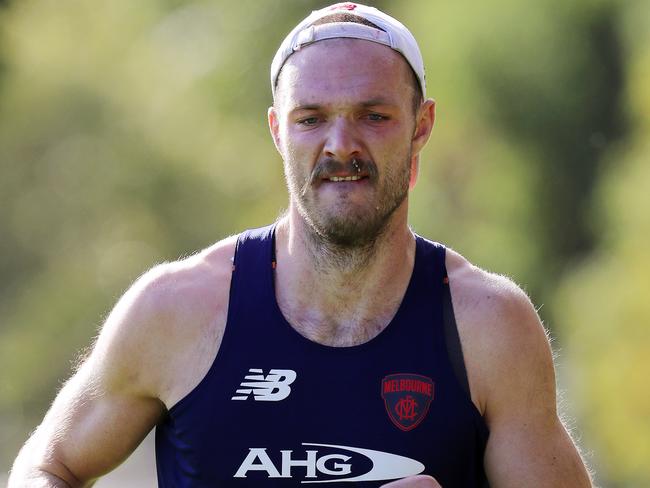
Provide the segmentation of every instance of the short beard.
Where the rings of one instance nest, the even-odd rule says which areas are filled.
[[[390,219],[407,197],[410,178],[410,153],[400,168],[382,183],[382,188],[378,188],[380,201],[376,202],[373,213],[364,215],[326,216],[318,210],[314,201],[309,199],[309,190],[320,183],[323,174],[330,174],[340,170],[352,173],[348,164],[329,159],[324,160],[317,165],[302,186],[298,187],[295,175],[287,175],[290,192],[292,193],[299,212],[304,221],[311,250],[315,263],[322,263],[327,266],[342,269],[359,269],[367,264],[374,255],[377,241],[385,234]],[[378,185],[378,172],[374,162],[358,159],[354,163],[355,170],[367,176],[372,184]]]

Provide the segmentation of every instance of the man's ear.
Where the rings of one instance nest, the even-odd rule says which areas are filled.
[[[418,111],[416,118],[416,124],[412,141],[412,155],[417,156],[426,144],[431,134],[435,120],[435,101],[432,99],[428,99],[423,102]]]
[[[268,122],[270,131],[276,148],[278,152],[282,155],[280,139],[279,130],[279,120],[277,112],[274,106],[270,106],[268,110]]]

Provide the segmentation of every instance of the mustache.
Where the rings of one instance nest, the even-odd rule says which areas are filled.
[[[346,162],[340,161],[334,158],[325,158],[318,162],[312,171],[309,178],[305,182],[300,193],[304,196],[312,185],[319,185],[323,179],[331,175],[344,173],[352,175],[357,174],[367,177],[372,181],[376,181],[378,174],[378,170],[376,164],[371,160],[359,158],[353,158]]]
[[[346,162],[340,161],[334,158],[326,158],[318,162],[312,171],[307,184],[318,184],[323,179],[334,174],[348,174],[353,175],[358,174],[372,179],[376,179],[378,172],[376,164],[371,160],[359,158],[353,158]]]

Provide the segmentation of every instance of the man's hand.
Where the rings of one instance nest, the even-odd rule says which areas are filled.
[[[424,475],[419,475],[402,479],[382,485],[381,488],[442,488],[440,484],[436,480],[430,476]]]

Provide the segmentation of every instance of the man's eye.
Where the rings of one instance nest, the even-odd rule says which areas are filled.
[[[301,119],[298,122],[299,124],[307,126],[315,125],[319,120],[319,118],[314,116],[315,117],[309,117]]]
[[[387,117],[380,114],[374,113],[369,113],[367,116],[368,119],[372,121],[380,121],[389,119]]]

